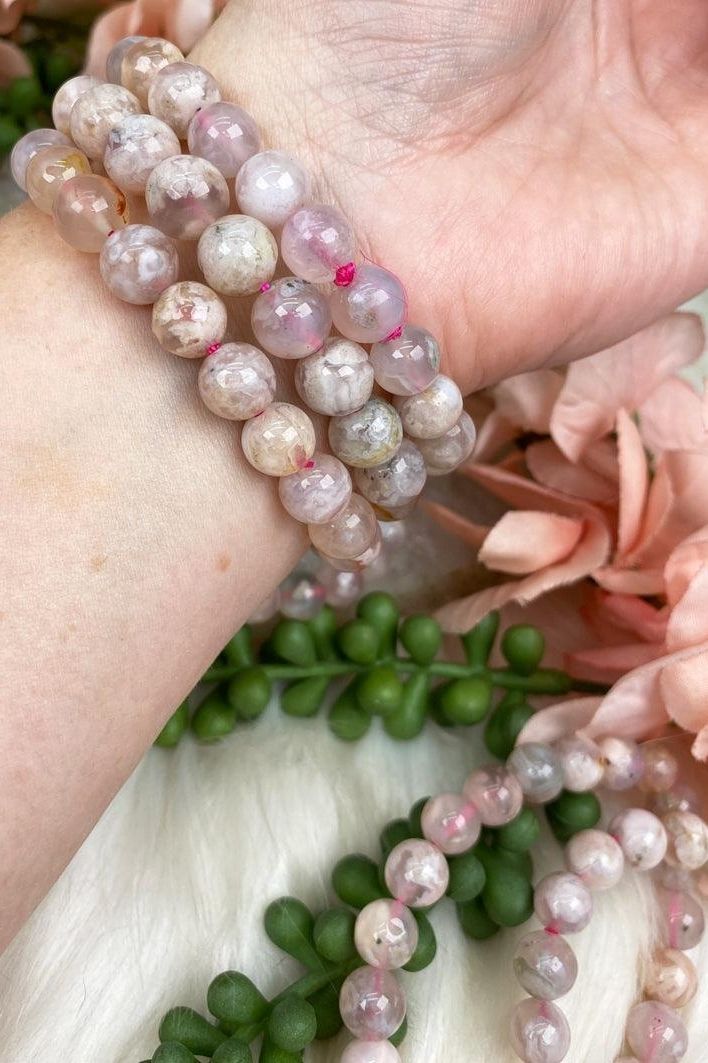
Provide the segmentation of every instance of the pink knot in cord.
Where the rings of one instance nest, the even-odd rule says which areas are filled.
[[[267,292],[271,289],[271,285],[269,282],[265,282],[265,283],[261,285],[260,290],[261,293]]]
[[[403,325],[399,325],[396,329],[385,338],[384,342],[388,342],[390,341],[399,339],[401,337],[403,330]]]
[[[350,262],[336,269],[334,282],[336,286],[345,287],[352,283],[356,273],[356,266],[354,262]]]
[[[308,470],[314,468],[316,463],[313,459],[309,459],[309,460],[305,462],[303,468]]]
[[[206,356],[210,356],[214,354],[221,348],[222,344],[218,341],[209,345],[206,350]]]
[[[556,927],[552,925],[547,925],[549,926],[544,927],[545,932],[551,935],[555,936],[559,936],[559,931]]]

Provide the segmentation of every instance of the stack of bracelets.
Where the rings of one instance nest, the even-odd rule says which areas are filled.
[[[377,264],[356,262],[354,234],[338,210],[309,202],[309,176],[295,160],[278,151],[261,151],[255,123],[240,107],[224,101],[213,77],[164,39],[128,38],[114,47],[107,62],[107,82],[81,75],[60,88],[52,108],[56,129],[31,131],[16,145],[10,161],[14,178],[40,209],[53,216],[60,235],[77,250],[99,253],[101,275],[112,293],[131,304],[153,304],[153,332],[163,349],[185,358],[202,358],[198,389],[209,410],[242,424],[241,441],[246,458],[258,471],[277,477],[284,509],[307,526],[313,547],[338,570],[355,573],[376,558],[382,541],[378,521],[407,514],[429,476],[450,472],[471,453],[476,433],[454,382],[439,373],[440,349],[428,331],[406,323],[406,295],[398,279]],[[342,1063],[396,1063],[407,1005],[395,969],[419,970],[433,959],[425,911],[449,893],[457,903],[466,932],[477,939],[529,918],[531,887],[500,888],[500,869],[522,862],[537,833],[538,819],[525,805],[554,804],[567,867],[536,884],[532,905],[543,927],[520,940],[514,963],[517,979],[530,996],[516,1006],[512,1023],[513,1050],[527,1063],[560,1063],[571,1044],[568,1022],[555,1002],[576,982],[577,960],[565,936],[583,929],[591,919],[594,892],[615,886],[628,864],[642,872],[661,867],[665,947],[656,953],[644,981],[646,1000],[631,1009],[625,1035],[631,1059],[654,1063],[680,1059],[687,1050],[686,1028],[677,1010],[696,993],[696,969],[684,954],[703,934],[703,910],[691,894],[691,874],[708,860],[708,829],[675,785],[678,766],[670,751],[608,736],[597,744],[579,736],[554,744],[522,743],[502,763],[475,770],[460,790],[431,797],[389,831],[383,879],[349,866],[339,870],[339,895],[352,910],[332,910],[311,927],[293,899],[271,905],[271,937],[284,942],[294,925],[302,928],[296,952],[314,971],[270,1005],[239,972],[226,972],[213,981],[207,1000],[218,1026],[185,1007],[172,1010],[163,1021],[154,1063],[193,1063],[197,1055],[222,1063],[251,1061],[250,1043],[263,1035],[263,1063],[296,1063],[319,1029],[316,1009],[307,998],[338,986],[340,1019],[355,1038],[342,1053]],[[638,807],[620,812],[604,831],[591,826],[563,821],[563,808],[594,809],[593,789],[628,790],[640,784],[652,797],[654,811]],[[276,401],[276,375],[266,353],[296,362],[297,393],[315,412],[329,416],[331,454],[315,453],[315,431],[309,416],[293,404]],[[224,341],[228,317],[221,296],[254,296],[250,321],[258,344]],[[179,279],[177,240],[198,240],[198,261],[208,285]],[[127,194],[144,193],[152,225],[128,224]],[[294,275],[274,280],[279,253]],[[231,178],[241,214],[229,214]],[[373,393],[374,383],[393,397],[391,403]],[[581,795],[580,806],[560,800]],[[360,885],[347,887],[349,871]]]

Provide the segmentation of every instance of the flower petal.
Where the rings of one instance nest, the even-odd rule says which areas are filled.
[[[703,400],[687,382],[675,377],[671,377],[658,386],[639,407],[640,431],[645,444],[653,454],[658,455],[667,450],[704,450],[708,448],[708,431],[703,421]]]
[[[20,48],[10,41],[0,40],[0,86],[5,86],[18,77],[24,77],[32,74],[32,67],[26,55]],[[2,16],[0,13],[0,21]]]
[[[708,565],[701,567],[694,576],[680,600],[674,607],[671,613],[667,629],[666,642],[669,652],[691,646],[695,646],[708,641]],[[708,706],[708,684],[702,692]]]
[[[548,434],[550,430],[550,420],[554,405],[563,388],[563,377],[559,372],[549,369],[541,369],[509,378],[492,388],[492,394],[498,411],[508,422],[526,431]]]
[[[470,545],[473,549],[478,550],[490,531],[489,527],[485,525],[480,525],[473,522],[445,506],[422,497],[419,503],[420,508],[435,520],[442,528]]]
[[[490,569],[516,575],[531,573],[564,560],[572,553],[583,535],[584,527],[583,521],[550,513],[543,513],[535,511],[508,511],[488,533],[477,558]]]
[[[179,47],[185,53],[189,52],[210,26],[215,16],[215,5],[213,0],[177,0],[167,6],[165,14],[165,35]]]
[[[513,425],[508,421],[496,410],[492,410],[486,417],[482,423],[477,436],[474,449],[474,461],[485,462],[492,460],[505,444],[512,442],[516,438],[517,432]]]
[[[517,744],[528,742],[552,743],[563,737],[574,734],[588,725],[599,707],[602,699],[598,697],[581,697],[554,704],[535,713],[521,731],[517,739]]]
[[[606,646],[577,651],[567,654],[565,664],[567,670],[576,678],[598,682],[614,683],[629,672],[661,655],[663,651],[663,645],[645,642],[631,644]]]
[[[708,524],[708,454],[692,451],[667,451],[659,461],[649,492],[640,538],[626,558],[626,563],[635,567],[655,569],[664,567],[672,551],[689,536]]]
[[[669,716],[684,729],[697,733],[708,726],[708,700],[705,695],[708,688],[708,647],[704,646],[702,650],[692,655],[665,665],[660,674],[661,691]]]
[[[688,588],[689,584],[701,567],[708,564],[708,525],[689,536],[673,551],[668,560],[664,572],[664,578],[667,600],[670,607],[676,605]]]
[[[119,4],[103,14],[95,20],[88,40],[85,65],[84,69],[86,73],[102,78],[106,77],[106,62],[108,54],[115,44],[125,37],[141,32],[142,28],[136,3],[132,0],[131,2]]]
[[[592,502],[608,505],[613,505],[617,500],[618,494],[617,485],[583,463],[571,463],[551,439],[529,445],[525,452],[526,465],[536,481],[557,491]]]
[[[617,538],[617,552],[620,558],[629,553],[639,536],[643,514],[645,509],[649,482],[647,460],[640,434],[636,425],[624,409],[619,409],[617,415],[618,456],[620,476],[619,514]]]

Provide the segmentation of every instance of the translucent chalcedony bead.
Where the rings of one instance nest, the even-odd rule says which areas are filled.
[[[685,1024],[677,1012],[664,1004],[654,1001],[648,1001],[635,1005],[630,1011],[627,1019],[626,1032],[628,1045],[634,1054],[641,1060],[653,1063],[672,1063],[683,1058],[688,1048],[688,1037]]]
[[[229,191],[225,180],[219,171],[207,160],[191,155],[176,155],[161,162],[152,171],[146,183],[145,196],[148,212],[153,222],[165,232],[178,239],[193,240],[201,236],[205,229],[225,214],[229,206]]]
[[[364,262],[357,270],[352,283],[335,289],[331,296],[332,315],[335,326],[347,338],[363,343],[378,343],[388,338],[405,323],[407,304],[405,288],[395,275],[379,266]]]
[[[196,113],[189,126],[188,133],[189,152],[207,159],[218,168],[225,178],[234,178],[246,160],[259,151],[260,141],[257,125],[249,114],[235,104],[224,102],[216,102],[205,107]]]
[[[423,835],[446,855],[454,855],[465,852],[475,845],[480,835],[481,823],[479,813],[474,805],[462,794],[443,793],[427,800],[422,812],[421,823]]]
[[[624,858],[622,850],[618,842],[606,832],[593,829],[586,829],[575,834],[567,843],[565,853],[567,866],[575,874],[593,891],[600,891],[609,889],[616,885],[622,877],[624,868]]]
[[[183,281],[171,286],[165,290],[154,304],[152,316],[152,330],[160,345],[164,350],[184,358],[204,357],[211,347],[222,342],[227,326],[227,312],[224,303],[214,291],[206,285],[193,281]]]
[[[354,940],[358,953],[365,963],[383,970],[393,970],[402,967],[409,962],[417,947],[419,934],[417,921],[411,911],[398,900],[380,899],[368,904],[359,914],[355,923]]]
[[[119,298],[130,303],[140,305],[152,304],[165,289],[176,282],[179,271],[179,258],[175,244],[168,236],[152,226],[132,224],[110,235],[103,244],[99,261],[101,274],[108,288]]]
[[[106,81],[116,84],[120,84],[122,63],[125,54],[133,45],[146,39],[144,35],[132,35],[122,39],[115,44],[108,54],[106,62]]]
[[[340,268],[352,262],[355,256],[356,246],[352,230],[348,222],[338,210],[327,205],[318,204],[301,208],[289,216],[283,228],[281,236],[281,253],[288,267],[295,275],[314,283],[322,283],[334,280]],[[348,338],[359,339],[355,335]]]
[[[642,752],[636,742],[630,739],[614,737],[605,737],[598,742],[604,764],[603,785],[612,790],[619,791],[630,789],[638,785],[642,778],[644,768]]]
[[[708,828],[703,820],[691,811],[674,811],[663,817],[663,823],[668,836],[668,845],[666,859],[669,864],[691,870],[696,870],[704,865],[708,860]]]
[[[280,586],[280,608],[283,615],[291,619],[306,620],[311,619],[319,613],[325,602],[325,589],[316,577],[309,574],[296,571],[286,578]]]
[[[169,64],[183,61],[184,57],[181,51],[170,41],[160,38],[145,37],[135,43],[125,51],[122,59],[120,76],[122,84],[138,98],[143,108],[147,107],[149,89],[157,73]]]
[[[92,160],[103,160],[110,132],[116,126],[127,116],[141,112],[141,104],[134,94],[122,86],[104,83],[84,91],[77,99],[71,111],[70,120],[70,134],[73,141]]]
[[[256,297],[252,308],[251,323],[256,339],[271,355],[286,359],[299,359],[315,353],[323,346],[331,327],[331,315],[327,299],[311,284],[296,277],[284,277],[276,280]]]
[[[300,469],[311,459],[315,449],[315,432],[311,419],[298,407],[284,402],[274,402],[261,412],[244,423],[241,438],[242,448],[247,459],[254,468],[267,475],[276,476],[288,475]]]
[[[398,1030],[405,1016],[406,1006],[405,996],[394,974],[369,966],[364,966],[357,969],[345,979],[341,989],[339,1001],[342,1020],[351,1033],[365,1041],[386,1039]]]
[[[247,420],[263,412],[274,399],[277,385],[275,372],[271,363],[265,354],[256,347],[247,343],[234,342],[224,344],[215,352],[207,356],[201,364],[198,379],[199,392],[204,403],[214,413],[229,420]]]
[[[270,228],[279,228],[286,222],[287,218],[306,203],[310,195],[310,179],[308,173],[295,159],[280,151],[270,150],[252,155],[241,167],[236,177],[235,192],[239,207],[243,212],[257,218]]]
[[[308,524],[308,529],[311,541],[315,548],[329,559],[346,560],[357,559],[376,543],[380,534],[375,514],[368,502],[359,495],[352,494],[348,502],[328,521]]]
[[[676,757],[663,746],[645,745],[642,750],[644,765],[644,771],[640,786],[645,791],[653,793],[664,793],[672,789],[677,779],[679,766]]]
[[[576,981],[578,969],[577,959],[573,950],[563,937],[551,931],[545,929],[527,934],[518,944],[513,962],[514,972],[519,983],[531,996],[541,1000],[552,1001],[568,993]]]
[[[198,243],[198,257],[199,265],[207,281],[216,290],[229,296],[245,296],[259,291],[264,284],[270,282],[274,274],[278,256],[277,245],[272,233],[259,221],[244,215],[227,215],[205,229]]]
[[[403,435],[400,419],[394,407],[382,399],[373,397],[360,409],[348,414],[332,418],[329,423],[328,434],[330,445],[334,453],[349,466],[367,468],[389,460],[399,449]]]
[[[306,467],[288,476],[280,478],[278,486],[281,502],[288,513],[300,522],[311,524],[322,523],[333,519],[336,515],[349,501],[352,491],[352,484],[349,472],[337,458],[329,454],[320,452],[315,454]]]
[[[344,608],[357,601],[363,592],[363,578],[359,572],[339,571],[324,560],[318,571],[318,578],[325,588],[327,603],[335,608]]]
[[[533,998],[526,998],[519,1003],[514,1010],[511,1027],[511,1044],[518,1057],[525,1063],[560,1063],[566,1057],[571,1041],[570,1030],[566,1017],[559,1007],[551,1002],[537,1000]]]
[[[604,768],[601,751],[595,742],[580,736],[572,736],[560,740],[555,746],[560,759],[564,788],[575,793],[588,792],[597,788],[601,783],[604,773]]]
[[[125,192],[140,193],[144,192],[150,172],[161,162],[180,153],[180,144],[176,134],[165,123],[151,115],[136,114],[128,116],[118,123],[109,133],[103,160],[106,172]]]
[[[329,556],[319,549],[321,559],[339,571],[354,574],[359,574],[376,562],[381,555],[382,545],[382,537],[380,527],[377,523],[373,541],[365,551],[353,558],[342,559]]]
[[[695,966],[688,956],[676,949],[664,948],[656,951],[650,960],[644,982],[644,992],[647,997],[674,1008],[681,1008],[690,1002],[696,994],[698,978]]]
[[[667,845],[667,836],[666,831],[659,818],[649,811],[641,808],[631,808],[618,813],[609,824],[608,831],[620,844],[626,861],[637,870],[646,871],[658,866],[665,856]]]
[[[186,139],[190,122],[199,109],[221,100],[221,95],[218,84],[212,75],[203,67],[184,61],[177,61],[164,67],[156,73],[149,87],[148,94],[148,108],[153,115],[161,119],[170,126],[181,140]]]
[[[489,765],[474,771],[467,780],[464,787],[464,795],[478,808],[483,825],[491,827],[501,826],[516,818],[523,806],[523,792],[517,779],[504,765]]]
[[[128,222],[127,200],[123,192],[109,179],[95,174],[81,174],[61,184],[53,203],[53,217],[59,235],[74,248],[80,251],[98,253],[110,233],[122,229]]]
[[[403,439],[400,447],[396,454],[386,462],[367,468],[357,468],[354,472],[354,480],[359,492],[374,505],[387,512],[392,512],[408,505],[420,495],[425,485],[427,473],[424,461],[417,447],[407,439]]]
[[[347,1045],[340,1059],[340,1063],[400,1063],[401,1058],[396,1048],[388,1040],[366,1041],[356,1040]]]
[[[295,385],[299,395],[308,406],[315,411],[330,416],[338,416],[351,413],[362,408],[371,395],[374,381],[373,370],[366,351],[356,343],[336,336],[326,341],[322,350],[298,362],[295,371]]]
[[[577,875],[567,872],[555,872],[542,879],[536,886],[534,893],[534,906],[537,917],[545,927],[562,934],[579,932],[589,924],[593,910],[593,899],[588,887]]]
[[[686,892],[674,890],[660,890],[661,910],[664,923],[664,939],[669,947],[684,951],[695,947],[702,939],[705,928],[705,918],[702,906],[693,896]]]
[[[439,374],[426,389],[415,395],[394,398],[394,403],[399,413],[406,434],[416,439],[432,439],[440,437],[454,427],[463,412],[463,404],[461,392],[455,383],[448,377]]]
[[[476,429],[471,417],[464,410],[457,423],[443,435],[435,439],[417,439],[416,443],[424,458],[430,476],[444,475],[453,471],[471,455],[476,441]]]
[[[534,804],[545,804],[555,799],[564,787],[559,756],[551,746],[540,743],[531,742],[518,745],[508,758],[507,765],[519,781],[526,800]]]
[[[651,803],[652,810],[661,817],[673,811],[694,811],[699,805],[698,795],[694,789],[686,784],[682,783],[674,785],[670,790],[654,794]]]
[[[384,874],[387,887],[395,898],[412,908],[425,908],[437,902],[446,892],[449,882],[449,869],[445,857],[438,847],[427,840],[412,838],[398,844],[391,852],[386,861]]]
[[[57,130],[67,136],[70,131],[70,118],[73,107],[78,98],[85,92],[102,84],[99,78],[88,75],[79,75],[70,79],[60,86],[55,95],[52,104],[52,120]]]
[[[387,392],[394,395],[405,396],[416,394],[425,390],[437,376],[440,363],[440,351],[437,341],[427,330],[415,325],[407,325],[403,330],[400,337],[375,344],[371,351],[371,359],[377,383]]]
[[[48,214],[52,213],[54,200],[61,185],[81,174],[91,173],[90,163],[85,154],[74,147],[68,147],[59,144],[43,148],[32,157],[26,170],[26,190],[31,200],[39,209]]]
[[[29,163],[42,149],[52,146],[72,147],[70,139],[56,129],[40,128],[23,135],[15,144],[10,155],[10,167],[13,179],[22,190],[26,192],[26,176]]]

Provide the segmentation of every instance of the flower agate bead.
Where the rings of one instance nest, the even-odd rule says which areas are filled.
[[[225,178],[234,178],[244,163],[259,150],[260,144],[258,129],[253,119],[241,108],[228,102],[216,102],[198,111],[190,123],[188,131],[188,144],[190,152],[206,159],[216,166]]]
[[[349,224],[340,212],[333,207],[318,204],[300,209],[290,216],[285,223],[281,236],[281,253],[289,269],[298,276],[310,282],[321,283],[334,280],[339,268],[351,263],[355,255],[356,247],[353,233]],[[348,338],[359,339],[355,335]]]
[[[511,1041],[513,1049],[524,1063],[560,1063],[565,1058],[570,1046],[570,1030],[566,1017],[558,1006],[550,1002],[528,998],[521,1001],[514,1010],[511,1029]]]
[[[534,906],[537,917],[545,927],[561,934],[579,932],[587,926],[592,916],[593,908],[593,899],[588,887],[577,875],[566,872],[556,872],[547,876],[537,884],[534,894]]]
[[[607,890],[616,885],[622,877],[624,868],[624,858],[622,850],[618,842],[606,832],[589,828],[576,833],[567,844],[565,854],[568,868],[584,882],[591,891]]]
[[[242,448],[249,463],[259,471],[267,475],[276,476],[288,475],[303,467],[315,451],[315,432],[311,421],[305,412],[293,405],[281,402],[274,402],[258,415],[245,422],[241,437]]]
[[[501,826],[512,821],[520,813],[523,803],[523,792],[517,778],[502,765],[490,765],[477,770],[470,775],[464,786],[464,795],[478,808],[483,825],[491,827]]]
[[[325,590],[320,581],[311,575],[294,572],[280,585],[280,608],[282,615],[292,619],[305,620],[311,619],[318,614],[325,602]]]
[[[192,155],[178,155],[161,161],[152,171],[146,183],[145,194],[147,209],[152,221],[165,232],[178,239],[190,240],[197,239],[205,229],[225,214],[229,206],[229,192],[225,179],[212,164],[205,160]]]
[[[352,491],[351,477],[345,466],[334,456],[324,453],[317,453],[305,468],[280,479],[278,485],[281,502],[288,513],[298,521],[310,524],[317,524],[332,520],[341,509],[349,502]]]
[[[389,338],[406,321],[407,301],[404,286],[392,273],[376,265],[366,263],[358,268],[352,282],[346,286],[337,288],[331,296],[332,315],[335,326],[346,338],[365,343],[377,343]]]
[[[33,203],[44,213],[51,214],[56,196],[61,185],[81,174],[87,174],[91,172],[89,161],[84,153],[73,147],[66,147],[62,145],[55,145],[44,148],[35,154],[28,164],[26,175],[26,190]]]
[[[369,547],[356,557],[343,559],[329,556],[323,551],[318,548],[321,559],[339,571],[352,574],[358,574],[376,562],[381,555],[382,545],[382,537],[380,528],[377,524],[372,543]]]
[[[204,359],[200,367],[198,382],[200,395],[206,406],[217,415],[230,420],[247,420],[263,412],[274,399],[277,385],[275,370],[266,355],[257,348],[247,343],[227,343]]]
[[[601,751],[595,742],[580,736],[562,738],[555,746],[560,758],[564,789],[577,793],[588,792],[600,786],[604,773],[604,768]]]
[[[322,350],[298,362],[295,371],[295,385],[299,395],[314,411],[331,416],[338,416],[351,413],[362,408],[371,395],[374,381],[374,374],[367,353],[361,346],[345,339],[334,337],[326,342]]]
[[[660,949],[654,955],[649,964],[644,983],[644,994],[652,999],[674,1008],[681,1008],[692,1000],[697,990],[698,980],[697,972],[694,964],[683,952],[673,949]]]
[[[312,354],[323,346],[331,327],[331,315],[327,299],[312,285],[296,277],[285,277],[275,281],[255,299],[252,309],[251,322],[256,339],[268,353],[283,359],[300,359]]]
[[[334,608],[345,608],[355,602],[363,592],[363,578],[359,572],[353,572],[339,571],[327,562],[323,562],[322,566],[318,569],[318,578],[325,588],[327,603]]]
[[[525,935],[518,944],[513,962],[514,972],[521,986],[532,996],[540,1000],[552,1001],[568,993],[576,981],[578,969],[575,953],[562,936],[544,929]]]
[[[140,103],[134,94],[122,86],[105,83],[89,89],[81,94],[72,108],[70,118],[70,134],[73,141],[90,159],[103,160],[110,131],[129,115],[139,113],[141,109]]]
[[[81,174],[61,184],[53,203],[53,217],[60,236],[78,251],[98,253],[109,234],[124,227],[128,223],[127,200],[122,191],[107,178],[93,174]]]
[[[140,193],[144,192],[150,172],[161,162],[180,153],[180,144],[176,134],[163,122],[151,115],[135,114],[126,117],[110,130],[103,159],[106,172],[125,192]]]
[[[637,786],[642,777],[644,768],[642,754],[637,743],[632,740],[614,737],[605,737],[598,743],[605,766],[603,784],[609,789],[616,791],[623,791]]]
[[[702,940],[705,927],[705,918],[703,909],[700,903],[688,893],[674,890],[662,890],[660,895],[662,912],[665,924],[664,937],[668,946],[683,951],[693,948]]]
[[[157,73],[169,64],[176,63],[185,60],[182,52],[167,39],[146,37],[138,41],[125,51],[121,64],[121,83],[136,96],[143,107],[147,107],[149,89]]]
[[[213,345],[221,344],[227,328],[227,313],[225,305],[216,293],[205,285],[192,281],[184,281],[171,286],[164,291],[154,305],[152,316],[152,330],[161,347],[170,353],[186,358],[203,357]]]
[[[374,505],[390,513],[408,505],[420,495],[425,485],[427,473],[424,461],[417,447],[410,440],[403,439],[398,452],[386,462],[365,469],[357,468],[354,472],[354,478],[358,491]]]
[[[423,835],[446,855],[453,855],[466,852],[476,844],[481,830],[481,822],[478,810],[461,794],[443,793],[428,800],[422,811],[421,824]]]
[[[416,444],[423,455],[430,476],[444,475],[453,471],[467,459],[473,451],[476,440],[476,429],[471,417],[464,410],[459,419],[451,429],[436,439],[416,439]]]
[[[244,215],[227,215],[205,229],[198,243],[198,257],[199,265],[207,281],[216,290],[229,296],[243,296],[255,293],[273,277],[278,257],[276,241],[268,229],[260,222]]]
[[[181,140],[186,140],[190,122],[199,109],[221,100],[221,95],[218,84],[212,75],[202,67],[185,61],[177,61],[164,67],[156,73],[149,87],[147,100],[149,112],[169,125]]]
[[[461,392],[453,380],[443,375],[438,375],[426,389],[417,394],[394,398],[394,403],[402,420],[404,431],[415,439],[431,439],[440,437],[454,427],[463,412],[463,404]]]
[[[87,75],[78,75],[63,83],[55,94],[51,109],[52,119],[56,128],[60,133],[68,135],[70,131],[70,118],[73,107],[79,97],[85,92],[102,84],[99,78]]]
[[[400,337],[375,344],[371,351],[371,359],[377,383],[388,393],[399,396],[409,396],[423,391],[432,384],[438,373],[440,362],[440,350],[436,340],[427,330],[413,325],[406,325]]]
[[[382,1041],[363,1041],[357,1040],[347,1045],[340,1059],[340,1063],[400,1063],[401,1058],[397,1050],[388,1040]]]
[[[391,852],[386,861],[384,873],[387,887],[395,898],[411,908],[426,908],[437,902],[446,892],[449,882],[449,869],[446,859],[437,846],[426,840],[416,839],[409,839],[398,844]]]
[[[357,950],[361,958],[369,965],[384,970],[392,970],[402,967],[409,962],[417,947],[419,935],[418,925],[412,912],[398,900],[380,899],[369,903],[359,914],[355,923],[354,939]]]
[[[146,40],[145,35],[132,35],[119,40],[113,47],[108,54],[106,62],[106,80],[111,83],[116,84],[120,84],[121,80],[121,71],[123,59],[126,53],[134,44]]]
[[[552,747],[544,744],[530,742],[517,746],[507,760],[507,766],[517,778],[526,799],[532,804],[543,804],[552,801],[562,791],[563,781],[559,757]]]
[[[159,230],[151,226],[132,224],[110,235],[103,244],[99,262],[101,274],[106,285],[118,298],[133,304],[144,305],[153,303],[164,290],[176,281],[179,270],[179,258],[173,241]]]
[[[40,150],[52,146],[72,146],[70,140],[67,136],[55,129],[36,129],[26,134],[17,141],[12,150],[10,157],[10,166],[13,180],[23,191],[27,191],[26,184],[27,170],[29,163],[37,154]]]
[[[357,969],[345,979],[341,989],[339,1001],[342,1020],[353,1035],[367,1041],[385,1039],[391,1036],[400,1026],[405,1016],[406,1007],[405,996],[396,978],[392,973],[367,966]]]
[[[310,178],[304,168],[294,159],[282,152],[271,150],[255,154],[245,161],[236,177],[235,192],[239,208],[245,213],[261,221],[270,228],[279,228],[285,223],[288,217],[304,205],[310,194]]]
[[[653,1001],[647,1001],[636,1005],[629,1012],[626,1029],[627,1042],[631,1050],[639,1059],[648,1063],[671,1063],[684,1057],[688,1047],[688,1037],[685,1025],[677,1012],[661,1003]]]
[[[648,745],[641,748],[644,762],[644,772],[640,787],[647,792],[656,793],[664,793],[670,790],[676,782],[678,774],[678,763],[675,757],[665,747]]]
[[[641,808],[626,809],[614,817],[609,825],[608,831],[618,842],[628,863],[637,870],[646,871],[658,866],[663,859],[667,848],[667,836],[666,831],[660,820],[653,813]]]
[[[334,418],[329,422],[328,433],[330,445],[334,453],[349,466],[367,468],[389,460],[398,450],[402,441],[402,429],[400,419],[395,409],[382,399],[375,397],[368,400],[360,410]]]
[[[669,864],[691,870],[696,870],[704,865],[708,859],[708,829],[704,821],[695,813],[688,811],[669,812],[662,820],[668,836],[668,847],[666,858]]]
[[[352,560],[357,559],[375,544],[379,536],[378,524],[375,515],[368,502],[354,493],[343,508],[329,521],[308,524],[308,529],[311,541],[315,548],[330,559]]]

